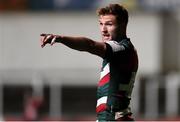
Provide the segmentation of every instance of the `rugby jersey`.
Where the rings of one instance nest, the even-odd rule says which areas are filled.
[[[117,118],[122,117],[127,114],[132,112],[131,111],[129,105],[130,103],[132,90],[134,85],[136,73],[138,68],[138,58],[137,53],[134,47],[129,38],[128,38],[118,41],[107,41],[106,44],[107,49],[106,52],[105,56],[103,60],[100,78],[100,80],[98,84],[97,93],[97,103],[96,108],[97,116],[98,120],[114,120]]]

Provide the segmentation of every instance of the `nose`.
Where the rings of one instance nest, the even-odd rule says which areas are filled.
[[[101,31],[103,32],[107,32],[107,27],[104,25],[101,26]]]

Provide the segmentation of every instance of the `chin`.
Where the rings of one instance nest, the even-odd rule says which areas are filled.
[[[103,38],[103,42],[106,42],[112,40],[109,38]]]
[[[103,39],[103,42],[106,42],[110,40]]]

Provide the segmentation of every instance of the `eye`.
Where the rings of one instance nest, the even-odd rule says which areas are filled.
[[[110,23],[106,24],[109,26],[112,26],[112,24]]]
[[[111,22],[106,23],[107,26],[112,26],[114,24]]]
[[[103,25],[103,23],[101,22],[99,22],[99,25]]]

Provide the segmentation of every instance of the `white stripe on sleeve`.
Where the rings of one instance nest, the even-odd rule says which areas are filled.
[[[117,52],[120,51],[125,50],[125,47],[124,46],[119,44],[118,42],[114,41],[107,41],[106,43],[110,45],[112,48],[113,52]]]

